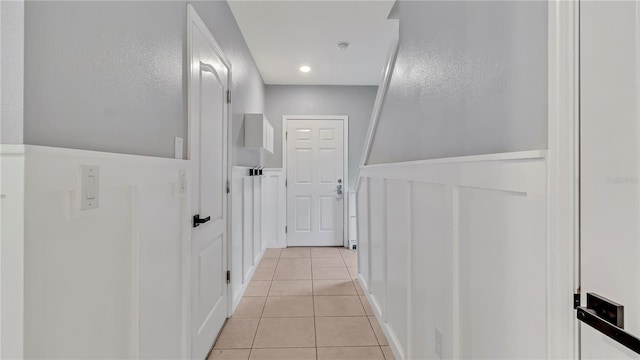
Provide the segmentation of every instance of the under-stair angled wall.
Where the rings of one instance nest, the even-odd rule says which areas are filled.
[[[543,2],[398,2],[391,14],[399,20],[400,31],[397,55],[387,88],[382,86],[370,144],[366,144],[369,156],[363,160],[357,185],[359,279],[397,359],[478,358],[544,358],[548,356],[551,326],[549,308],[550,278],[547,237],[547,4]]]

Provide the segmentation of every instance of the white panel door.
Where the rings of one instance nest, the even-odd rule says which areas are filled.
[[[640,209],[639,164],[640,158],[639,83],[640,69],[639,24],[640,7],[638,1],[580,1],[580,56],[581,106],[580,123],[581,161],[581,277],[582,305],[586,305],[586,293],[592,292],[624,305],[624,330],[636,337],[640,336]],[[581,358],[616,359],[640,358],[640,356],[581,321]]]
[[[287,120],[287,156],[287,246],[343,246],[344,210],[344,175],[344,153],[343,120]]]
[[[189,37],[191,70],[189,82],[189,156],[193,164],[192,209],[194,220],[192,231],[191,258],[192,273],[191,292],[192,359],[202,359],[206,357],[227,317],[227,208],[226,191],[227,169],[227,110],[226,95],[229,71],[223,60],[212,36],[193,9],[189,6]],[[196,215],[200,217],[200,223],[195,219]]]

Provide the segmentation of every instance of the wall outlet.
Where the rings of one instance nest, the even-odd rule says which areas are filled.
[[[443,357],[443,336],[441,331],[437,328],[435,328],[435,351],[438,356],[438,358],[442,359]]]
[[[175,149],[175,158],[178,159],[183,159],[183,138],[179,137],[175,137],[175,145],[174,143]]]

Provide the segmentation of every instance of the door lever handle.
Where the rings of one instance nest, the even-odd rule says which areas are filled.
[[[587,293],[587,307],[578,306],[576,315],[577,319],[592,327],[617,342],[623,345],[636,353],[640,354],[640,339],[629,333],[624,330],[624,306],[616,303],[595,293]]]
[[[337,184],[337,193],[338,195],[342,195],[343,194],[342,185],[343,184],[339,184],[338,186]]]
[[[207,222],[211,220],[209,216],[205,218],[200,218],[200,215],[198,214],[193,216],[193,226],[194,228],[199,226],[199,225]]]

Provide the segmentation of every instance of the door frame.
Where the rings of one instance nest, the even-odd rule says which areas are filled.
[[[232,66],[219,44],[192,4],[187,4],[187,49],[186,60],[188,64],[187,73],[187,129],[186,140],[187,160],[190,160],[192,120],[193,115],[190,107],[192,94],[189,90],[191,86],[192,56],[192,24],[207,30],[204,34],[217,55],[228,70],[227,82],[226,87],[228,92],[226,105],[227,109],[224,120],[225,134],[227,142],[227,169],[226,180],[229,187],[233,166],[232,161],[233,157],[232,134],[232,123],[231,118],[232,108],[229,95],[232,87]],[[186,350],[187,358],[191,358],[191,348],[192,344],[191,331],[191,283],[192,279],[191,268],[191,241],[193,228],[189,227],[189,242],[183,246],[183,325],[186,329],[182,344]],[[230,243],[231,235],[231,215],[232,217],[230,190],[225,194],[227,198],[226,215],[226,229],[227,235],[225,240],[227,252],[226,257],[227,272],[231,269]],[[227,318],[231,316],[233,299],[230,283],[227,283]]]
[[[574,292],[580,294],[580,192],[579,131],[580,127],[579,54],[579,0],[549,0],[548,5],[548,127],[547,188],[548,310],[548,358],[578,359],[580,353],[579,334],[580,330],[572,304]]]
[[[287,138],[286,134],[289,120],[339,120],[343,121],[343,183],[344,185],[343,190],[343,221],[343,247],[348,247],[349,241],[348,237],[349,233],[349,176],[348,172],[349,166],[349,159],[348,161],[349,150],[348,115],[283,115],[282,120],[282,132],[281,136],[282,156],[282,166],[285,178],[285,184],[287,183]],[[285,219],[287,219],[287,205],[288,201],[285,201]],[[285,196],[287,196],[288,187],[285,186]],[[285,231],[285,239],[288,239],[288,233]],[[288,244],[288,240],[285,242]]]

